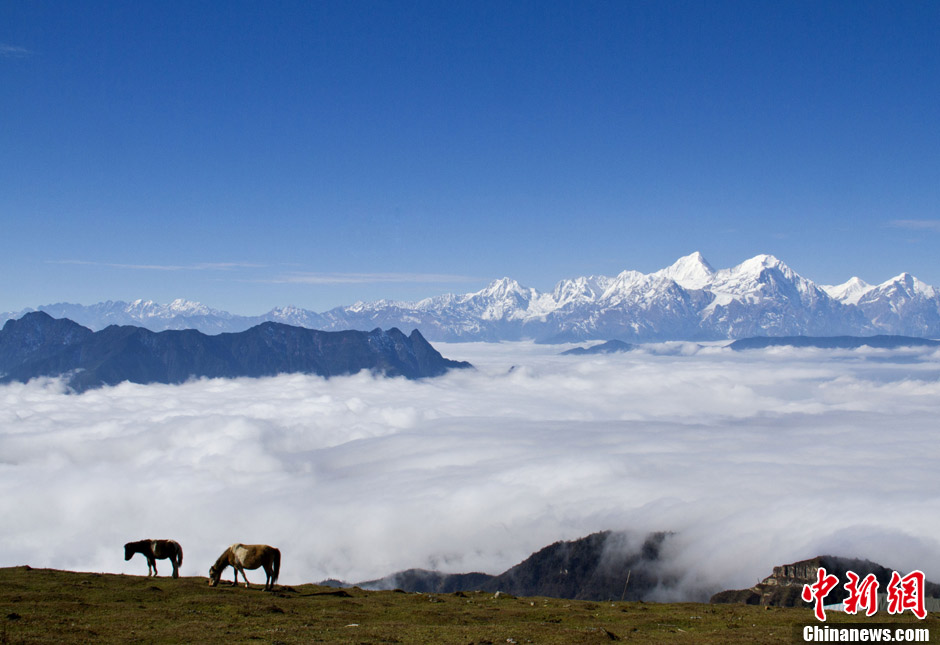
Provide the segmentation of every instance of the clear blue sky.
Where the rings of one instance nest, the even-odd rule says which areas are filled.
[[[62,301],[90,304],[107,299],[189,299],[250,315],[289,303],[319,311],[360,300],[472,292],[504,274],[542,290],[567,277],[660,269],[697,250],[719,269],[771,252],[817,283],[837,283],[856,275],[876,284],[905,270],[940,287],[940,2],[632,2],[340,1],[302,2],[59,2],[8,0],[0,7],[0,312]]]

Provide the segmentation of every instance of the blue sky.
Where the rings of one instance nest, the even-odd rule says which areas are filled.
[[[0,5],[0,266],[0,312],[58,302],[188,298],[237,313],[254,314],[288,303],[315,310],[383,297],[404,299],[473,291],[506,274],[541,290],[568,276],[656,270],[695,250],[720,269],[771,252],[817,283],[837,283],[856,275],[876,284],[905,270],[940,287],[940,3],[932,2],[149,2],[54,2],[11,0]]]

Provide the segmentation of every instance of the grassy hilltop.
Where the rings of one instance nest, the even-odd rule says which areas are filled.
[[[294,643],[437,643],[472,644],[498,643],[583,644],[623,641],[646,643],[793,643],[795,625],[815,624],[811,610],[686,603],[597,602],[542,598],[520,598],[490,593],[420,594],[385,591],[342,590],[314,585],[280,586],[275,592],[263,592],[259,585],[247,590],[226,585],[209,589],[206,578],[153,578],[14,567],[0,569],[0,643],[260,643],[272,645]],[[899,622],[928,628],[940,635],[940,620],[934,616],[919,622],[908,614],[902,617],[876,616],[878,622]],[[828,625],[851,621],[855,618],[831,613]]]

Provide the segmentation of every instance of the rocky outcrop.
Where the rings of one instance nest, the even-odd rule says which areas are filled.
[[[753,587],[747,589],[722,591],[712,596],[710,603],[736,603],[756,605],[789,607],[810,605],[801,599],[803,585],[816,583],[818,571],[822,566],[828,574],[839,577],[839,583],[826,598],[826,604],[836,604],[842,602],[848,594],[843,587],[848,581],[847,572],[852,571],[862,578],[870,573],[874,574],[882,591],[887,588],[891,580],[892,570],[871,561],[823,555],[811,559],[774,567],[772,574]],[[925,597],[940,597],[940,585],[928,582],[925,586]]]

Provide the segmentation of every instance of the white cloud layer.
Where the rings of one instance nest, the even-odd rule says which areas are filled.
[[[652,351],[603,357],[558,356],[559,347],[520,343],[438,345],[446,357],[472,361],[479,368],[429,380],[376,379],[364,374],[327,380],[304,376],[195,382],[180,386],[126,385],[67,396],[55,380],[0,387],[0,564],[145,574],[144,559],[123,560],[123,543],[147,537],[177,539],[185,550],[181,575],[204,575],[215,558],[231,542],[267,542],[283,550],[282,583],[295,584],[333,577],[357,582],[412,567],[500,573],[547,544],[605,529],[678,532],[670,547],[671,567],[686,580],[684,597],[699,600],[720,589],[752,586],[776,565],[825,553],[871,559],[903,572],[918,568],[940,582],[940,488],[937,484],[940,352],[777,350],[741,353],[672,343]],[[157,562],[163,575],[171,571],[168,561]]]

